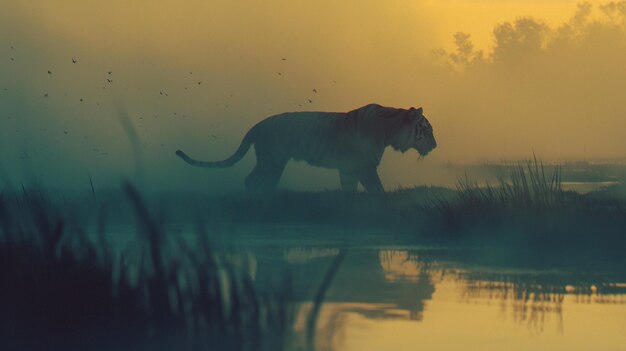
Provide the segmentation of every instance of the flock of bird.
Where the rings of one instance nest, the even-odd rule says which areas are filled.
[[[110,84],[114,82],[112,77],[113,71],[107,71],[107,76],[106,81]],[[71,60],[72,64],[76,64],[79,62],[78,58],[72,57]],[[169,96],[167,92],[162,90],[158,93],[163,96]],[[312,103],[315,101],[310,98],[306,98],[308,103]],[[53,70],[47,70],[48,75],[53,75]],[[15,61],[15,57],[11,54],[10,59],[11,61]],[[46,98],[50,96],[46,91],[43,95]],[[315,94],[317,94],[317,89],[313,88],[312,91]],[[198,85],[202,85],[202,81],[197,81],[196,84]],[[10,46],[10,50],[15,50],[14,46]],[[287,59],[283,57],[280,61],[287,61]],[[278,72],[278,76],[282,76],[282,72]],[[82,102],[84,101],[84,98],[80,98],[79,101]],[[4,88],[4,91],[8,91],[8,88]],[[183,89],[188,90],[188,86]],[[302,104],[298,104],[298,106],[302,107]],[[192,75],[193,75],[193,72],[188,72]],[[104,85],[101,89],[105,89]],[[332,82],[335,83],[335,81]],[[232,93],[231,96],[232,98]]]
[[[113,70],[108,70],[106,73],[106,82],[110,84],[114,83],[113,74]],[[99,149],[94,147],[92,151],[101,155],[107,155],[109,154]],[[169,96],[166,90],[160,90],[158,95],[166,97]],[[78,64],[80,60],[76,57],[71,57],[71,64]],[[47,72],[48,75],[54,75],[53,69],[48,69]],[[49,98],[50,96],[49,92],[44,92],[43,95],[44,98]],[[315,101],[311,98],[307,98],[306,100],[310,105]],[[203,84],[202,80],[198,80],[194,82],[199,86]],[[10,55],[10,61],[15,62],[15,55]],[[63,129],[62,131],[64,135],[68,135],[70,131]],[[314,94],[317,94],[318,92],[316,88],[314,88],[310,91]],[[81,103],[85,101],[85,97],[80,97],[79,100]],[[213,138],[217,138],[217,135],[213,134],[208,135]],[[10,46],[10,48],[13,52],[15,50],[14,46]],[[280,61],[287,61],[287,59],[283,57]],[[283,76],[282,72],[278,72],[278,76]],[[8,92],[9,88],[4,88],[3,90]],[[180,115],[184,118],[186,117],[185,113]],[[99,101],[96,101],[96,105],[100,106]],[[304,106],[300,103],[298,103],[299,108],[300,107]],[[193,72],[189,72],[190,76],[193,76]],[[102,85],[102,90],[106,89],[106,87]],[[178,116],[177,112],[174,112],[174,116]],[[184,87],[185,90],[189,90],[188,87]],[[232,94],[230,94],[228,98],[232,98]],[[164,147],[163,142],[159,146]],[[157,118],[156,114],[153,118]],[[139,119],[143,119],[143,117],[139,117]],[[216,105],[220,105],[217,102]],[[147,134],[147,129],[145,131]],[[9,119],[12,117],[8,117]]]

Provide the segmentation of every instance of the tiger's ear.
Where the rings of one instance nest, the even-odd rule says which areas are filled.
[[[412,106],[409,110],[410,115],[414,117],[419,117],[423,115],[423,109],[424,108],[420,107],[417,109],[416,109],[413,107]]]

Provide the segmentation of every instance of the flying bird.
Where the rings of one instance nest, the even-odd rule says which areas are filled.
[[[52,71],[50,70],[46,71],[49,73],[47,74],[52,74]]]
[[[315,93],[317,93],[317,90],[314,88],[312,91]]]
[[[74,63],[74,64],[78,62],[78,60],[74,58],[72,58],[72,63]]]
[[[307,99],[310,104],[311,102],[312,104],[313,100],[309,99]]]

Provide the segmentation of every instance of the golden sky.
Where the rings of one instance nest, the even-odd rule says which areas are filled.
[[[386,153],[381,170],[385,183],[405,186],[434,181],[439,177],[431,171],[437,163],[525,157],[534,152],[547,159],[625,157],[623,132],[626,110],[622,76],[626,77],[624,35],[585,28],[591,40],[576,52],[567,51],[580,36],[543,55],[525,57],[520,48],[505,47],[509,56],[520,58],[515,62],[490,58],[494,44],[494,26],[528,16],[541,20],[554,32],[577,12],[577,0],[514,0],[332,1],[328,0],[214,1],[93,1],[63,0],[57,1],[5,1],[0,18],[0,113],[8,117],[1,120],[0,158],[3,171],[16,177],[29,173],[45,173],[48,179],[82,178],[85,172],[115,176],[129,172],[134,166],[129,144],[116,116],[117,106],[124,105],[141,137],[146,167],[181,175],[180,183],[199,184],[234,174],[232,185],[237,187],[254,160],[251,155],[233,169],[210,173],[180,168],[179,160],[171,156],[178,147],[204,160],[225,158],[235,149],[245,131],[256,122],[274,113],[303,110],[346,111],[373,102],[395,107],[423,106],[438,139],[439,148],[418,165],[415,154]],[[459,75],[444,67],[435,49],[455,50],[453,34],[460,31],[470,34],[476,49],[484,50],[485,66]],[[310,172],[306,165],[289,165],[284,184],[297,186],[300,172]],[[336,175],[319,171],[320,186],[335,187]],[[599,18],[601,1],[594,1],[593,18]],[[49,165],[66,165],[42,171]]]

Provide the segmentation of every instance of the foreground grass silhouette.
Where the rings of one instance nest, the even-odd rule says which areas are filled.
[[[145,241],[146,251],[137,261],[124,257],[116,258],[105,242],[103,230],[99,234],[98,244],[92,243],[81,229],[70,224],[41,195],[31,196],[25,191],[21,198],[11,200],[0,198],[0,344],[2,350],[277,350],[285,349],[292,332],[293,311],[290,304],[290,289],[288,282],[275,293],[264,293],[256,290],[248,274],[227,261],[217,259],[211,250],[206,233],[198,233],[197,249],[179,240],[181,254],[168,256],[162,230],[151,217],[142,199],[134,188],[127,184],[124,190],[135,212],[141,238]]]

